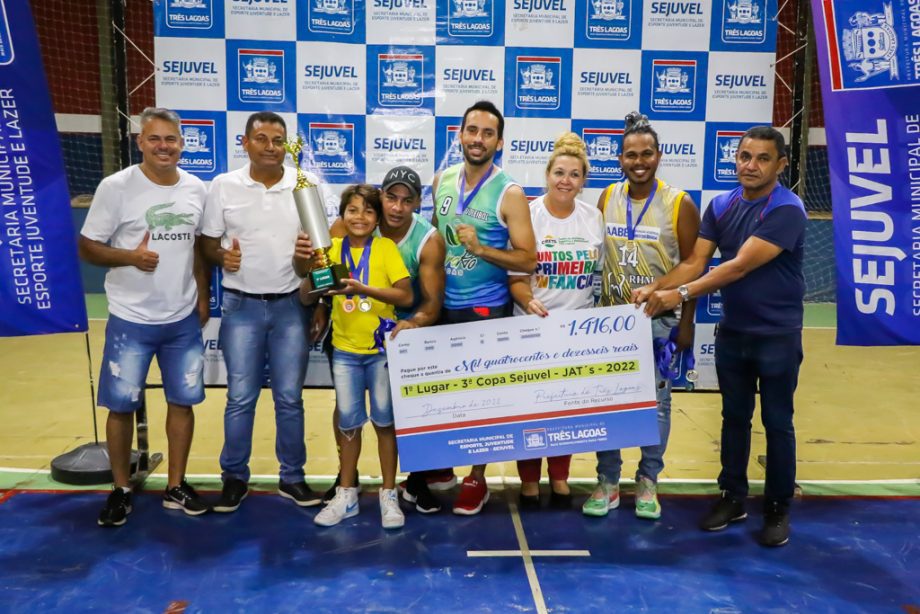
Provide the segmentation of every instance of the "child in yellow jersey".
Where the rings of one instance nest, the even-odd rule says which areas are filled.
[[[404,525],[404,517],[399,507],[395,484],[397,454],[393,412],[383,340],[396,318],[394,306],[407,307],[414,301],[410,278],[396,245],[391,239],[372,236],[382,212],[379,191],[372,186],[361,184],[347,188],[342,194],[339,212],[346,230],[346,237],[334,238],[329,256],[333,262],[340,262],[348,267],[351,277],[342,281],[341,287],[332,291],[333,373],[338,407],[340,414],[339,427],[344,436],[341,447],[341,482],[335,496],[315,518],[315,523],[322,526],[332,526],[358,513],[358,489],[354,481],[361,444],[361,431],[368,418],[365,390],[370,400],[370,419],[376,430],[383,483],[379,496],[383,528],[398,528]]]

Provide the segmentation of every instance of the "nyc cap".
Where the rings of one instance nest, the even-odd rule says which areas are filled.
[[[397,166],[388,171],[381,186],[381,191],[385,192],[394,185],[398,184],[402,184],[406,186],[414,197],[421,197],[421,183],[418,173],[406,166]]]

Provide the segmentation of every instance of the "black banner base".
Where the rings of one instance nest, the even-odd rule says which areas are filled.
[[[112,484],[113,479],[107,449],[104,443],[91,443],[82,445],[53,459],[51,463],[51,478],[58,482],[74,485]],[[131,473],[133,478],[137,471],[140,454],[132,449],[131,456]]]

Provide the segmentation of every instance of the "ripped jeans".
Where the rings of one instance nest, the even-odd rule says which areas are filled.
[[[166,402],[182,406],[191,406],[202,402],[205,397],[203,378],[203,343],[197,310],[193,310],[189,316],[177,322],[166,324],[140,324],[127,321],[110,314],[107,322],[97,404],[117,413],[132,413],[140,407],[144,388],[152,358],[156,356],[161,373]]]

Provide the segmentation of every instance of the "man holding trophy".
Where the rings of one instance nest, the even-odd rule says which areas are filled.
[[[202,227],[202,241],[206,259],[223,268],[223,301],[220,340],[227,369],[227,403],[224,420],[225,440],[220,460],[224,485],[220,499],[213,509],[217,512],[234,512],[248,493],[249,467],[255,409],[267,365],[276,412],[276,452],[280,465],[279,494],[302,506],[319,505],[321,497],[304,483],[305,446],[302,390],[310,347],[306,342],[309,313],[301,304],[297,293],[301,281],[291,264],[300,223],[293,195],[299,179],[296,169],[284,166],[287,131],[283,118],[272,112],[256,112],[248,118],[242,143],[250,162],[240,169],[217,176],[210,186]]]

